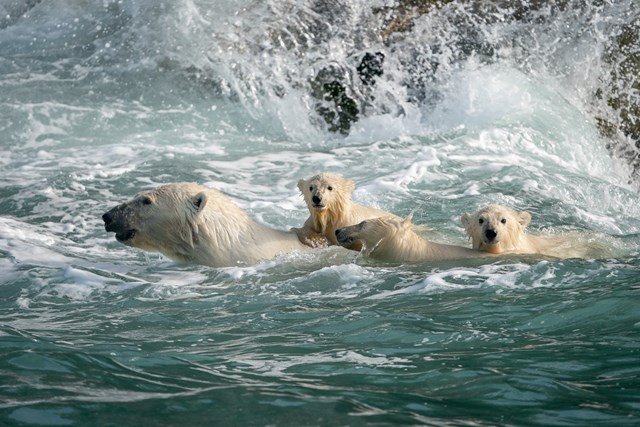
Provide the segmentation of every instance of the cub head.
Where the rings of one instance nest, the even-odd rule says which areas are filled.
[[[367,255],[376,258],[387,259],[392,260],[404,252],[404,244],[409,242],[408,236],[415,236],[415,227],[411,221],[411,215],[404,220],[393,217],[384,217],[368,219],[363,221],[358,224],[337,229],[335,233],[337,241],[341,246],[351,250],[360,251],[364,250]]]
[[[115,233],[116,240],[126,245],[149,251],[160,252],[175,260],[183,260],[187,259],[198,239],[198,232],[199,220],[211,197],[216,195],[216,191],[191,183],[175,183],[161,186],[155,189],[138,193],[134,198],[111,209],[102,216],[106,231]]]
[[[351,200],[351,195],[355,188],[355,184],[353,180],[346,179],[338,175],[327,173],[322,173],[307,179],[300,179],[298,183],[298,187],[302,194],[308,208],[311,213],[317,212],[341,210]]]
[[[508,207],[500,205],[489,205],[472,214],[466,213],[461,217],[461,222],[465,229],[468,236],[472,241],[473,248],[486,251],[492,253],[500,253],[516,246],[518,242],[524,235],[525,229],[531,220],[531,216],[527,211],[518,212]]]

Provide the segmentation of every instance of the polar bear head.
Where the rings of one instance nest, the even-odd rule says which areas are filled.
[[[152,190],[140,192],[134,198],[111,209],[102,216],[106,231],[115,233],[116,239],[123,244],[149,251],[160,252],[176,261],[191,261],[196,257],[194,247],[206,239],[209,245],[212,239],[218,239],[234,227],[234,222],[230,222],[227,218],[243,221],[248,221],[247,215],[220,192],[194,183],[175,183],[161,186]],[[224,225],[226,230],[222,227],[216,227],[217,224]]]
[[[341,228],[335,231],[337,241],[341,246],[351,250],[364,251],[369,257],[391,260],[398,258],[402,258],[408,251],[415,249],[414,241],[419,238],[416,233],[417,228],[411,221],[411,215],[403,220],[395,217],[384,217],[367,219],[357,224]]]
[[[508,207],[500,205],[489,205],[472,214],[466,213],[461,217],[461,222],[465,229],[468,236],[472,241],[473,248],[486,251],[492,253],[500,253],[504,251],[518,246],[525,233],[525,229],[531,220],[531,216],[527,211],[518,212]]]
[[[322,173],[307,179],[300,179],[298,183],[298,187],[302,194],[308,208],[312,215],[315,213],[328,212],[336,216],[347,207],[350,202],[352,194],[355,188],[355,182],[337,175],[329,173]]]

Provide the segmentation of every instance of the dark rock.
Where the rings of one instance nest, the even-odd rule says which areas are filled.
[[[380,52],[372,53],[366,52],[360,63],[356,68],[362,82],[366,85],[371,86],[375,84],[375,77],[382,76],[383,74],[383,70],[384,54]]]
[[[611,111],[604,117],[600,116],[596,118],[600,132],[605,136],[612,139],[609,149],[631,163],[634,177],[640,177],[640,99],[637,94],[640,93],[640,25],[637,21],[622,27],[620,33],[604,54],[604,60],[610,67],[602,85],[595,93],[596,98],[606,103]],[[619,133],[625,136],[625,141],[618,138]]]
[[[348,71],[338,66],[329,66],[320,70],[316,76],[311,82],[311,95],[319,101],[315,105],[315,110],[324,120],[328,126],[328,130],[332,132],[338,132],[344,134],[348,134],[352,124],[358,120],[360,111],[354,95],[353,97],[350,87],[350,76]]]

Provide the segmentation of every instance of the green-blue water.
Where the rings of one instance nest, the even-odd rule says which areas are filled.
[[[42,0],[0,5],[0,30],[0,425],[84,426],[197,425],[351,426],[377,425],[492,426],[496,425],[629,426],[640,424],[640,210],[637,181],[621,158],[611,157],[597,129],[589,96],[607,71],[600,59],[618,24],[638,17],[634,2],[549,12],[533,24],[498,20],[473,26],[498,53],[489,60],[461,53],[459,45],[446,43],[463,37],[443,15],[419,18],[410,31],[389,44],[376,36],[371,3],[353,0],[337,4],[317,2],[107,1]],[[414,222],[428,225],[427,238],[469,247],[459,217],[495,201],[532,212],[531,233],[572,232],[595,237],[607,251],[597,260],[504,257],[487,264],[476,261],[398,265],[379,263],[337,247],[292,254],[254,266],[217,269],[176,263],[120,244],[105,230],[100,215],[140,191],[167,182],[196,181],[222,190],[259,222],[281,229],[301,226],[308,214],[295,183],[319,171],[335,172],[356,180],[355,200],[403,215],[413,212]],[[368,106],[347,135],[330,133],[315,109],[309,81],[324,66],[350,67],[366,51],[385,51],[385,72],[369,90],[354,83],[354,96],[368,97]]]

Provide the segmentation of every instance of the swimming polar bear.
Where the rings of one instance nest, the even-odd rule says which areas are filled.
[[[420,228],[411,222],[411,215],[403,220],[396,218],[388,217],[368,219],[357,224],[336,230],[336,238],[340,245],[351,250],[362,251],[371,258],[391,262],[412,262],[480,258],[489,254],[459,246],[436,243],[425,239],[416,232]]]
[[[525,211],[518,212],[506,206],[494,204],[483,207],[473,214],[466,213],[462,215],[461,222],[465,229],[468,236],[472,241],[472,247],[477,250],[484,251],[494,254],[513,253],[520,254],[539,254],[559,258],[591,258],[605,256],[609,251],[601,241],[594,241],[594,238],[576,233],[566,233],[562,235],[538,236],[531,235],[526,233],[526,227],[531,223],[531,215]]]
[[[277,255],[294,251],[310,250],[302,244],[295,233],[276,230],[255,222],[245,212],[219,191],[193,183],[174,183],[161,186],[149,191],[138,193],[133,199],[111,209],[102,216],[106,231],[115,233],[116,239],[123,244],[148,251],[159,252],[175,261],[187,262],[216,267],[223,267],[254,264],[259,261],[271,259]]]

